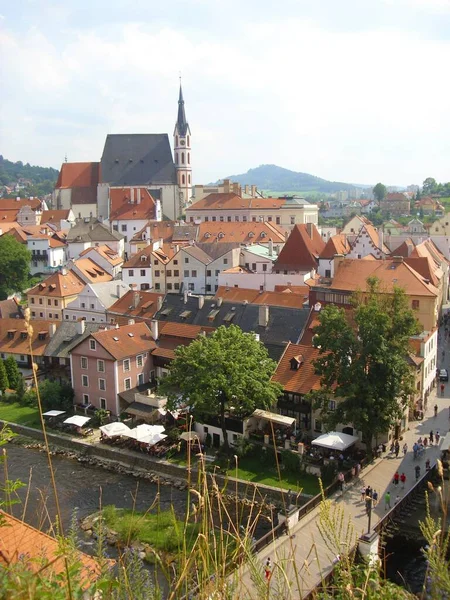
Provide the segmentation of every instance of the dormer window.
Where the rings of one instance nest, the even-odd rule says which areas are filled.
[[[298,356],[294,356],[290,361],[290,369],[293,370],[298,370],[300,367],[302,363],[303,365],[304,360],[302,355],[296,355]]]
[[[22,331],[20,336],[22,340],[23,339],[27,339],[27,333],[26,331]]]

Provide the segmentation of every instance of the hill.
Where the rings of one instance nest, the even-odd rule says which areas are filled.
[[[57,180],[59,172],[56,168],[33,166],[28,163],[24,165],[21,161],[13,162],[6,159],[0,155],[0,191],[4,197],[20,195],[32,195],[41,197],[47,194],[51,193]],[[12,188],[9,192],[6,188]]]
[[[331,193],[343,190],[349,190],[355,187],[351,184],[336,182],[331,182],[321,178],[305,173],[292,171],[275,165],[260,165],[259,167],[247,170],[247,173],[236,175],[230,175],[228,178],[243,185],[250,184],[256,185],[259,189],[283,192],[288,191],[308,192]]]

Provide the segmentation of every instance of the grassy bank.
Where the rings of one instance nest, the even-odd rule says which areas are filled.
[[[40,429],[41,427],[39,413],[38,409],[35,407],[26,406],[16,403],[0,402],[0,420]]]

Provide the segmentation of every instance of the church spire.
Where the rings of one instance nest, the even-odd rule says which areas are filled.
[[[185,136],[187,132],[189,126],[187,121],[185,112],[183,95],[181,83],[181,79],[180,82],[179,96],[178,105],[178,112],[177,125],[178,131],[180,136]]]

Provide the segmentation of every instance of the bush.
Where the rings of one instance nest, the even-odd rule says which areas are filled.
[[[283,450],[281,453],[281,460],[284,467],[286,471],[293,473],[299,473],[301,465],[301,460],[299,455],[288,450]]]
[[[168,438],[169,441],[173,443],[178,441],[180,436],[180,432],[178,428],[177,427],[173,427],[173,428],[167,431],[166,429],[166,431]]]
[[[260,459],[262,464],[266,466],[275,466],[276,464],[275,451],[273,447],[271,446],[263,446],[261,450]]]
[[[321,467],[321,477],[323,482],[328,485],[329,484],[335,479],[337,472],[337,464],[334,463],[336,462],[330,462],[330,463]]]
[[[92,419],[92,422],[93,426],[98,427],[104,425],[109,419],[109,413],[107,410],[103,409],[99,409],[95,411],[94,416]]]
[[[239,457],[241,458],[251,453],[253,449],[254,445],[247,439],[240,436],[234,444],[235,454]]]
[[[210,433],[207,433],[205,437],[205,445],[207,448],[211,448],[212,442],[212,437]]]

